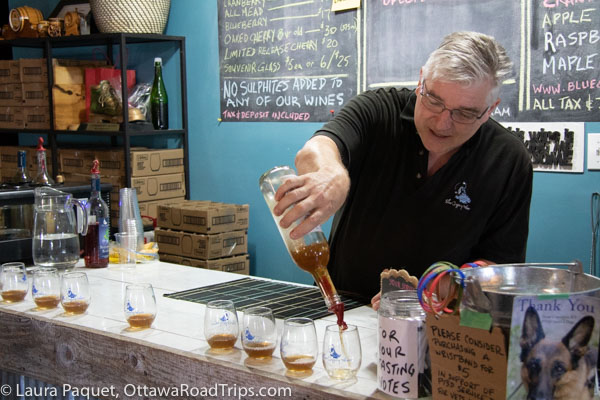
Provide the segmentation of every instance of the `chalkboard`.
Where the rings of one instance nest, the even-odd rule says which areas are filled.
[[[331,0],[298,1],[294,2],[261,0],[218,0],[221,120],[245,122],[252,121],[278,121],[287,122],[326,121],[357,92],[357,33],[358,27],[357,12],[351,11],[334,13],[330,11]]]
[[[501,121],[600,121],[600,80],[597,73],[600,68],[600,35],[598,30],[600,14],[593,2],[581,0],[546,0],[542,1],[518,0],[503,1],[493,0],[363,0],[366,57],[362,66],[366,78],[361,86],[362,90],[385,86],[416,86],[420,68],[445,35],[457,30],[472,30],[492,35],[502,43],[514,64],[514,77],[503,84],[500,95],[502,102],[493,117]]]

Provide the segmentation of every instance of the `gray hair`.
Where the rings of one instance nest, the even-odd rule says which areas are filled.
[[[431,53],[426,63],[423,67],[423,77],[430,80],[439,79],[444,81],[455,82],[467,85],[488,80],[492,83],[493,89],[490,94],[490,101],[497,98],[502,80],[512,72],[512,63],[506,53],[505,49],[492,37],[481,33],[463,31],[452,33],[446,36],[438,49]]]

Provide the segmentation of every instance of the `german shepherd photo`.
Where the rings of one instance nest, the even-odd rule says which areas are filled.
[[[565,400],[574,399],[583,400],[592,399],[594,390],[597,359],[597,350],[588,346],[594,327],[595,322],[593,316],[586,316],[580,319],[560,341],[547,338],[539,316],[535,308],[530,306],[526,311],[523,321],[520,341],[521,379],[527,393],[527,400]]]

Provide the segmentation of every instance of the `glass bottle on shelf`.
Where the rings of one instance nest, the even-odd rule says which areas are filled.
[[[275,217],[273,210],[276,203],[274,197],[279,186],[288,178],[297,174],[290,166],[278,166],[264,173],[259,180],[260,189],[279,230],[281,236],[291,257],[297,266],[311,274],[320,290],[329,311],[336,313],[338,325],[344,329],[346,325],[343,319],[344,311],[344,304],[338,294],[327,269],[330,254],[329,246],[320,226],[317,227],[303,237],[295,240],[290,238],[290,231],[298,225],[298,220],[285,230],[279,224],[281,217]]]
[[[17,171],[13,179],[13,183],[17,186],[26,185],[32,182],[32,181],[27,171],[26,160],[26,150],[19,150],[17,154]]]
[[[99,161],[94,159],[91,171],[91,192],[90,197],[86,204],[86,209],[88,217],[88,228],[84,244],[84,258],[85,266],[91,268],[100,268],[107,267],[109,262],[109,226],[108,221],[109,215],[108,206],[101,197]]]
[[[155,57],[154,62],[155,73],[150,98],[152,123],[153,123],[154,129],[168,129],[168,97],[162,76],[162,59],[159,57]]]
[[[36,177],[32,183],[36,186],[49,186],[54,184],[53,179],[49,175],[47,171],[46,156],[46,150],[43,146],[44,140],[42,137],[39,137],[38,142],[37,153],[37,157],[38,169]]]

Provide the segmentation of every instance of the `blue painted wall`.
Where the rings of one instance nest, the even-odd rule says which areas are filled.
[[[313,123],[219,123],[219,75],[217,2],[213,0],[173,0],[166,34],[187,37],[187,81],[189,124],[191,198],[250,204],[249,250],[251,255],[251,273],[260,276],[307,283],[312,282],[308,275],[294,266],[287,253],[270,214],[258,189],[257,180],[264,171],[276,165],[293,164],[295,153],[320,125]],[[586,170],[583,174],[535,173],[527,260],[531,262],[566,262],[576,258],[582,260],[585,266],[589,265],[591,244],[590,199],[593,191],[600,191],[600,173]],[[10,0],[11,6],[40,4],[45,16],[53,9],[40,0]],[[167,81],[170,99],[176,96],[177,81]],[[588,123],[585,132],[600,132],[600,123]],[[172,64],[177,57],[170,57],[165,67],[171,73]],[[153,57],[155,53],[149,52],[146,57]]]

